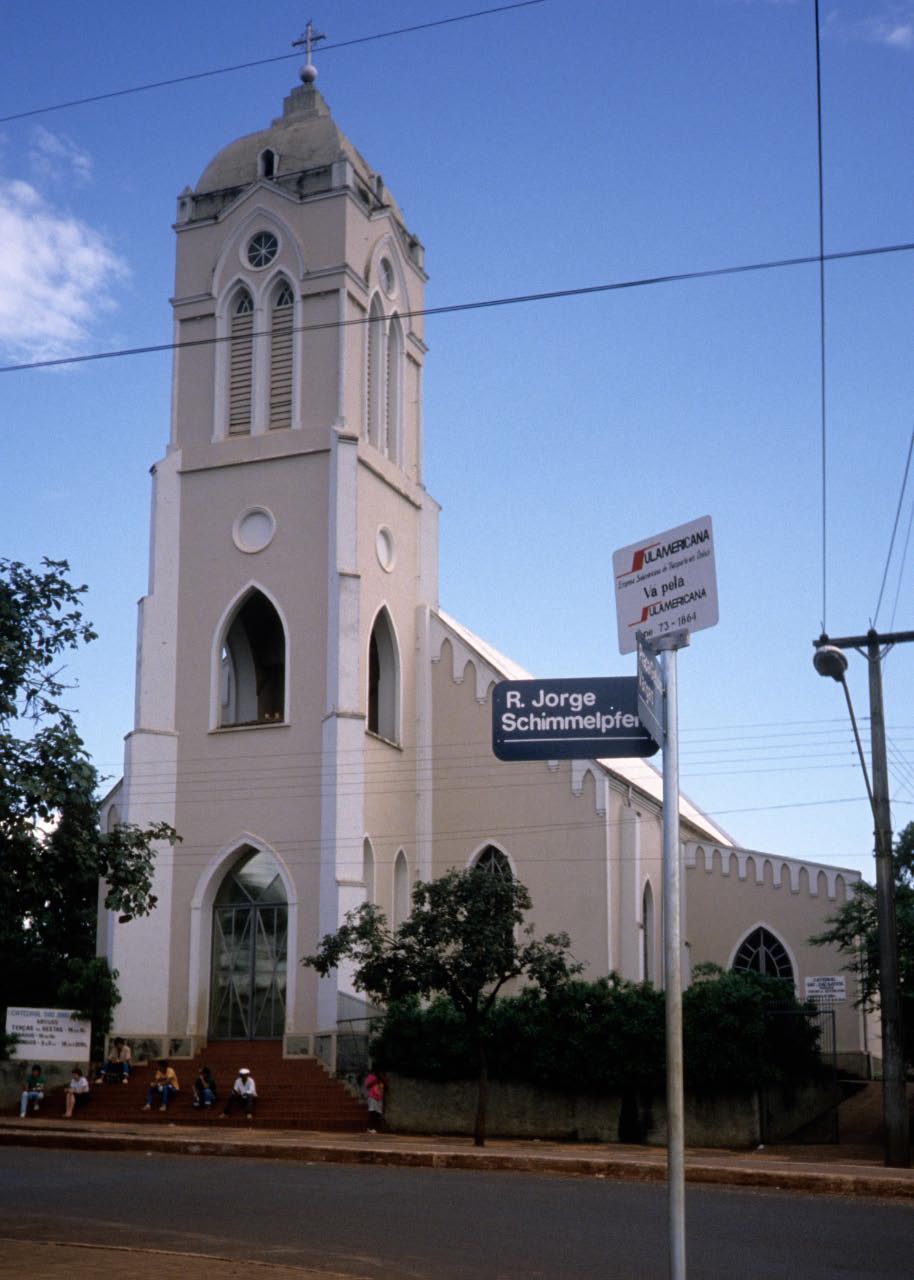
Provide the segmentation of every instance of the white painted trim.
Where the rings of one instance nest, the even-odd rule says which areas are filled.
[[[227,843],[209,859],[200,874],[190,904],[190,932],[187,1005],[188,1017],[186,1034],[190,1036],[207,1035],[208,1027],[212,956],[212,916],[214,901],[229,869],[246,849],[269,854],[277,863],[285,890],[287,908],[286,1033],[294,1031],[294,1015],[298,974],[298,912],[299,902],[294,879],[284,860],[274,847],[253,833],[244,831]]]
[[[485,849],[491,846],[504,855],[509,865],[512,875],[515,880],[519,879],[517,868],[514,858],[498,839],[488,838],[479,843],[468,859],[466,865],[467,869],[471,868],[476,862]]]
[[[290,625],[283,609],[272,592],[256,580],[252,579],[236,593],[219,618],[213,636],[210,665],[211,676],[210,687],[210,710],[209,727],[211,732],[224,728],[239,728],[248,726],[221,726],[221,653],[230,625],[247,596],[255,592],[262,594],[270,603],[275,610],[283,628],[285,657],[283,719],[280,723],[287,724],[291,722],[292,658],[290,640]]]
[[[795,952],[781,932],[765,920],[757,920],[755,923],[743,930],[730,952],[726,970],[732,970],[735,957],[739,949],[749,936],[756,930],[760,928],[764,929],[774,937],[784,948],[790,961],[794,976],[794,988],[799,991],[800,971]]]
[[[284,219],[262,205],[258,205],[238,221],[231,233],[224,241],[213,270],[213,293],[217,298],[223,295],[228,281],[244,272],[242,278],[250,284],[252,291],[262,295],[263,287],[261,281],[265,272],[248,267],[240,252],[242,243],[246,241],[255,228],[270,230],[277,234],[280,244],[280,253],[275,261],[276,269],[280,268],[279,258],[286,247],[291,250],[298,279],[302,279],[308,269],[299,239],[289,224]]]
[[[402,647],[392,612],[385,599],[375,611],[368,632],[368,645],[382,612],[386,615],[393,643],[394,655],[394,677],[395,681],[394,698],[395,720],[395,737],[387,738],[380,734],[375,735],[398,746],[403,745],[402,670]],[[364,705],[366,709],[366,726],[370,676],[370,664],[368,660],[368,651],[366,648],[365,655]]]

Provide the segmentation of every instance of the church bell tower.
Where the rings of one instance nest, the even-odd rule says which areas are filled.
[[[321,981],[298,962],[361,901],[374,900],[390,914],[395,858],[407,857],[411,879],[426,869],[431,832],[415,786],[426,732],[421,661],[428,610],[437,606],[437,508],[422,486],[423,250],[384,183],[335,125],[308,63],[271,126],[228,144],[178,198],[171,437],[164,457],[154,466],[149,588],[140,603],[135,726],[127,741],[119,817],[129,822],[169,821],[182,839],[157,855],[154,913],[129,923],[108,922],[108,955],[121,977],[117,1032],[179,1057],[209,1039],[283,1038],[289,1052],[307,1052],[310,1039],[363,1012],[343,973]]]

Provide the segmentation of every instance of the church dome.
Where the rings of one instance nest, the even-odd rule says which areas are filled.
[[[274,121],[270,127],[237,139],[222,149],[204,170],[194,190],[196,197],[245,187],[266,176],[286,185],[285,180],[328,167],[340,160],[348,160],[359,178],[374,196],[383,190],[383,183],[334,122],[324,99],[314,85],[306,84],[294,89],[285,100],[283,115]],[[272,152],[276,168],[264,171],[264,155]],[[391,203],[389,193],[385,193],[385,203]]]

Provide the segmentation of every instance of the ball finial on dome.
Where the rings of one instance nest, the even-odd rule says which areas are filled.
[[[293,42],[293,47],[304,47],[306,55],[306,61],[300,70],[299,75],[303,85],[313,85],[317,78],[318,72],[312,61],[312,48],[313,44],[326,38],[323,33],[315,33],[310,20],[303,35],[297,40]]]

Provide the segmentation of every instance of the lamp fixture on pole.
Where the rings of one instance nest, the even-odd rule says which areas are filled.
[[[891,821],[881,671],[884,644],[887,650],[896,643],[914,641],[914,631],[879,636],[873,628],[864,636],[831,638],[824,634],[815,642],[814,665],[818,674],[840,682],[844,690],[874,820],[877,922],[880,964],[880,1005],[883,1057],[883,1112],[885,1136],[885,1164],[890,1167],[910,1167],[910,1145],[907,1108],[902,1013],[899,984]],[[854,648],[868,660],[869,677],[872,781],[868,772],[845,675],[848,661],[843,649]]]

